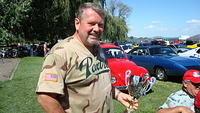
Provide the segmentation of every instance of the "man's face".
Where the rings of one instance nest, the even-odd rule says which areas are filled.
[[[90,8],[86,8],[88,9],[84,9],[84,11],[82,15],[81,19],[76,18],[75,21],[75,26],[78,34],[78,38],[82,41],[85,46],[94,46],[92,45],[97,44],[101,37],[104,29],[104,21],[102,17],[100,15]]]
[[[200,92],[200,84],[195,84],[191,82],[187,82],[189,83],[184,83],[184,85],[188,93],[189,93],[193,96],[195,97],[197,94],[199,90]]]

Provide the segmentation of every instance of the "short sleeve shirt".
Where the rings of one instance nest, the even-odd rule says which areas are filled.
[[[182,90],[180,90],[176,92],[171,94],[167,99],[163,105],[159,107],[160,109],[165,108],[170,108],[178,106],[185,106],[189,108],[194,111],[194,98],[189,95],[184,91]]]
[[[36,91],[37,93],[42,92],[51,93],[55,93],[61,95],[58,99],[67,113],[112,113],[112,100],[110,76],[110,71],[106,64],[91,53],[77,38],[70,37],[55,45],[51,50],[46,56],[43,65],[42,72],[41,72]]]

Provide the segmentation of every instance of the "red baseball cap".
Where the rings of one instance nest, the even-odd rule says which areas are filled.
[[[195,99],[194,103],[195,107],[200,108],[200,91],[199,91],[196,96]]]
[[[200,83],[200,71],[198,70],[188,70],[184,73],[183,80],[189,80],[194,83]]]

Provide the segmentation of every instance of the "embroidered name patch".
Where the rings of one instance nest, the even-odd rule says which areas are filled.
[[[46,73],[45,76],[45,81],[50,81],[57,82],[58,80],[58,75],[54,73]]]

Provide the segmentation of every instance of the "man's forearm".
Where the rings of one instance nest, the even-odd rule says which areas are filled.
[[[45,111],[47,113],[65,113],[64,109],[62,107],[56,98],[56,94],[39,94],[38,97],[38,101],[42,107]]]
[[[176,106],[178,107],[168,108],[159,109],[156,113],[194,113],[192,110],[184,106]]]

